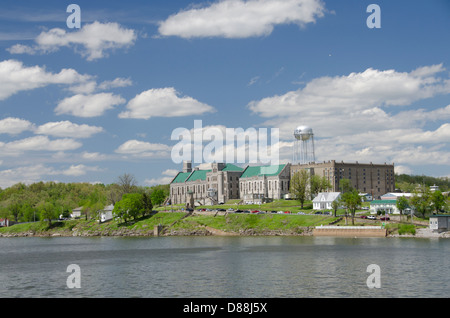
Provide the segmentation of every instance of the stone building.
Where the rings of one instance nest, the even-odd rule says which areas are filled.
[[[248,166],[243,172],[239,180],[240,197],[244,204],[260,204],[275,199],[282,199],[284,195],[289,193],[290,171],[290,164],[282,164],[278,165],[258,166]]]
[[[311,175],[316,175],[327,178],[332,187],[329,192],[340,192],[339,183],[341,179],[349,179],[352,187],[363,193],[368,193],[374,198],[378,198],[384,194],[395,190],[395,185],[394,164],[354,163],[337,162],[334,160],[326,162],[316,162],[305,164],[297,164],[291,166],[291,176],[301,169],[308,169]]]
[[[170,198],[172,204],[189,203],[189,207],[200,205],[210,205],[224,203],[231,199],[239,199],[239,179],[244,169],[232,164],[218,163],[211,163],[209,169],[201,169],[197,167],[192,169],[190,161],[183,164],[183,171],[178,173],[174,178],[170,184]]]

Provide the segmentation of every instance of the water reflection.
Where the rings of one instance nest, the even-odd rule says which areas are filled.
[[[450,240],[383,238],[281,237],[170,237],[148,238],[1,238],[0,243],[0,297],[234,297],[449,297],[449,260]],[[78,264],[81,269],[81,289],[67,289],[66,282],[68,275],[66,269],[69,264]],[[366,270],[369,264],[378,264],[381,269],[381,289],[369,289],[365,283],[369,274]]]

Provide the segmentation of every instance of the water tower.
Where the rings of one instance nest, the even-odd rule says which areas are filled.
[[[293,164],[306,164],[310,162],[315,162],[314,143],[314,135],[311,127],[304,126],[298,126],[294,131],[294,136],[295,138],[293,150]]]

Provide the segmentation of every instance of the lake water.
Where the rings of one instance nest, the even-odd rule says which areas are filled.
[[[360,297],[446,297],[450,297],[450,239],[386,238],[283,237],[151,237],[147,238],[101,237],[60,237],[56,238],[0,238],[0,297],[132,297],[165,298],[196,297],[249,298]],[[70,264],[78,264],[80,288],[68,288],[67,281],[72,272],[66,272]],[[368,288],[367,279],[373,274],[366,269],[371,264],[378,265],[380,288]]]

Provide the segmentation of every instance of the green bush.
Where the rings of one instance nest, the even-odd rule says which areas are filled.
[[[416,229],[414,225],[410,224],[399,224],[398,229],[399,236],[400,235],[410,234],[415,235],[416,233]]]

